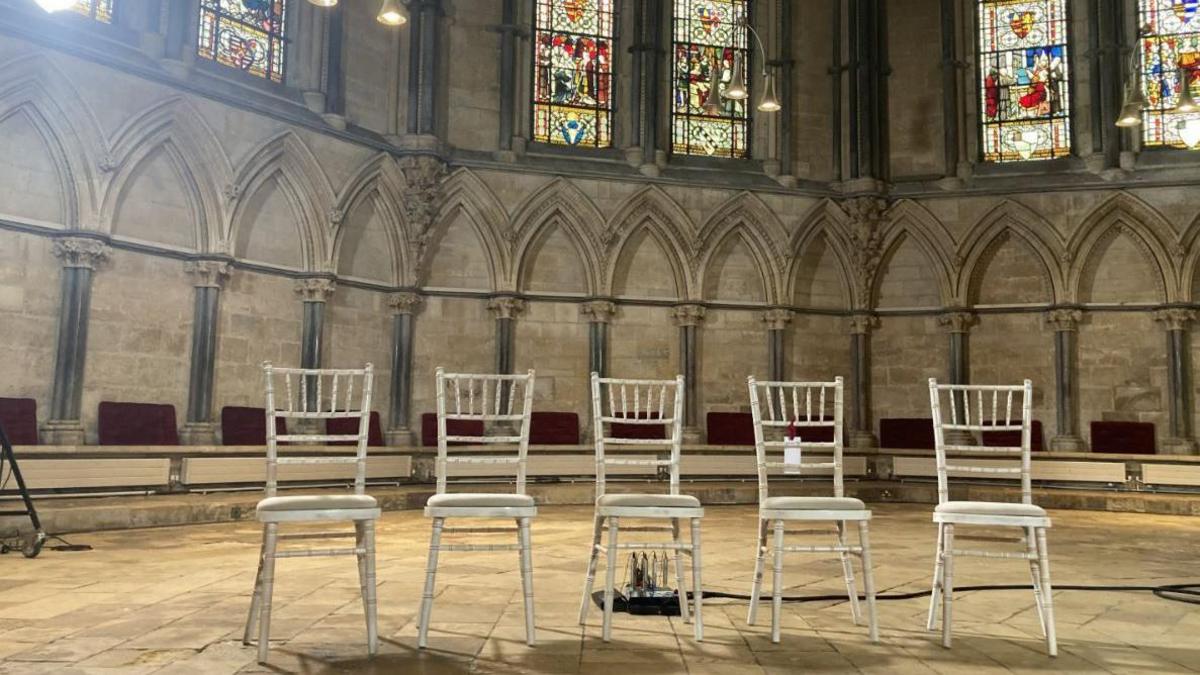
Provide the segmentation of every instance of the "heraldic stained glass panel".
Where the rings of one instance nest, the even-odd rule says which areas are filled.
[[[1050,159],[1069,155],[1071,147],[1070,110],[1070,82],[1066,0],[980,0],[978,4],[979,83],[983,154],[985,161],[998,162]]]
[[[78,0],[71,6],[71,10],[78,13],[104,23],[111,23],[113,18],[112,13],[113,0]]]
[[[1183,82],[1181,71],[1186,75],[1194,95],[1200,97],[1200,0],[1139,0],[1139,25],[1147,29],[1141,38],[1141,79],[1147,104],[1143,113],[1143,143],[1148,146],[1186,146],[1180,135],[1181,127],[1191,119],[1200,124],[1200,113],[1184,113],[1172,112],[1182,92]]]
[[[748,20],[748,0],[674,0],[673,33],[672,150],[681,154],[735,158],[747,157],[748,139],[746,100],[721,99],[722,110],[719,115],[706,114],[703,107],[713,86],[724,87],[731,76],[735,54],[740,54],[746,73],[751,73],[746,30],[743,26]]]
[[[533,139],[539,142],[566,146],[607,147],[612,146],[612,68],[614,52],[614,0],[537,0],[534,30],[533,89],[532,113]]]
[[[202,57],[274,82],[282,82],[284,77],[285,24],[287,0],[200,0],[200,19],[198,42],[198,54]]]

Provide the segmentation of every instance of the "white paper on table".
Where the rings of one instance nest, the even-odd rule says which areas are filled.
[[[798,438],[784,440],[784,474],[800,474],[802,457],[801,442]]]

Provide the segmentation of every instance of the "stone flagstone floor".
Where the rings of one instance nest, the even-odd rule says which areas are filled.
[[[575,623],[592,512],[586,507],[545,507],[534,525],[538,647],[525,646],[516,553],[448,553],[443,556],[429,650],[417,651],[415,622],[427,549],[428,523],[418,511],[386,513],[380,525],[378,558],[381,654],[368,661],[355,567],[351,558],[290,559],[279,562],[270,663],[256,664],[254,648],[240,644],[260,534],[254,522],[72,535],[70,540],[95,546],[93,552],[45,552],[34,561],[11,555],[0,558],[0,672],[7,673],[478,673],[742,673],[775,672],[955,673],[959,672],[1200,673],[1200,606],[1164,601],[1147,593],[1058,591],[1055,595],[1060,657],[1047,658],[1030,591],[967,592],[956,595],[955,646],[947,651],[923,627],[927,599],[880,602],[881,645],[869,644],[864,627],[853,626],[845,602],[785,604],[782,644],[769,642],[769,605],[764,605],[757,627],[745,626],[746,602],[714,599],[705,605],[706,641],[694,643],[691,628],[675,618],[615,616],[612,643],[599,641],[600,611],[593,611],[585,629]],[[1061,584],[1137,584],[1200,581],[1200,519],[1096,512],[1055,512],[1050,539],[1054,581]],[[872,530],[877,584],[881,592],[928,588],[935,534],[926,505],[878,506]],[[706,589],[747,593],[753,565],[754,506],[709,507],[704,525]],[[839,564],[831,556],[795,554],[787,557],[785,580],[788,594],[837,593],[841,585]],[[965,559],[955,566],[957,584],[1027,583],[1026,567],[1020,562]]]

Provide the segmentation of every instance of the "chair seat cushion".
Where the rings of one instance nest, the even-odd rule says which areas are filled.
[[[622,507],[657,507],[680,508],[697,508],[701,506],[699,499],[690,495],[650,494],[627,493],[625,494],[607,494],[600,497],[597,501],[597,506]]]
[[[375,498],[367,495],[309,495],[307,496],[290,496],[265,498],[258,503],[256,510],[261,513],[266,512],[301,511],[306,510],[377,509],[377,502]]]
[[[761,509],[774,510],[867,510],[864,502],[858,499],[852,498],[822,497],[771,497],[762,502]]]
[[[534,497],[527,495],[508,493],[448,493],[431,496],[427,502],[427,507],[467,508],[472,507],[531,507],[535,505]]]
[[[1044,509],[1038,506],[1030,504],[995,502],[965,501],[951,501],[937,505],[935,513],[945,514],[1024,517],[1047,517]]]

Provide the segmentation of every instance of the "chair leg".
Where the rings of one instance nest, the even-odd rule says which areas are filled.
[[[692,600],[694,612],[694,637],[698,642],[703,640],[703,601],[701,521],[698,517],[691,519],[692,569],[693,582],[692,587]]]
[[[361,581],[368,642],[368,654],[373,657],[378,651],[377,594],[377,587],[375,557],[375,521],[368,520],[356,525],[361,529],[362,547],[366,550],[360,558]]]
[[[602,629],[602,639],[605,643],[611,640],[611,628],[613,608],[616,567],[619,521],[618,517],[613,516],[608,518],[608,543],[606,549],[606,579],[604,591],[604,605]]]
[[[785,521],[776,519],[774,523],[772,609],[772,618],[771,639],[772,643],[779,643],[781,638],[782,583]]]
[[[278,523],[268,523],[265,528],[265,532],[262,579],[262,592],[260,602],[258,657],[258,663],[266,663],[268,657],[270,622],[275,565]]]
[[[427,637],[434,595],[435,581],[442,530],[445,518],[433,518],[431,541],[428,556],[426,577],[419,618],[418,629],[418,647],[424,649],[427,645]]]
[[[528,645],[532,646],[536,644],[536,640],[534,616],[534,599],[530,523],[531,519],[526,517],[517,519],[520,550],[520,564],[524,601],[525,625]]]
[[[767,549],[768,521],[760,517],[758,527],[758,534],[756,542],[756,558],[754,575],[752,583],[751,596],[747,619],[748,625],[755,625],[761,592],[764,569],[764,560]]]
[[[1038,547],[1035,529],[1031,527],[1026,527],[1026,534],[1027,554],[1030,555],[1029,565],[1033,589],[1035,597],[1035,603],[1040,623],[1044,637],[1047,633],[1047,629],[1044,612],[1043,596],[1041,591],[1040,568],[1038,561]]]
[[[1036,528],[1038,544],[1039,565],[1041,577],[1041,589],[1044,611],[1048,652],[1050,656],[1057,656],[1057,647],[1055,625],[1054,621],[1052,591],[1047,540],[1045,528]]]
[[[586,575],[579,615],[579,624],[584,626],[592,601],[591,597],[601,544],[602,529],[604,525],[604,518],[597,514],[594,518],[593,534]]]
[[[942,551],[943,569],[942,607],[943,611],[942,624],[943,647],[950,648],[952,640],[952,625],[953,577],[953,550],[954,544],[953,540],[954,524],[943,524],[944,530]]]
[[[875,589],[869,538],[869,521],[860,521],[858,524],[860,545],[862,549],[861,558],[863,569],[863,580],[866,597],[870,641],[877,643],[879,639],[879,634],[876,607]]]
[[[852,620],[855,625],[861,625],[861,610],[858,598],[853,568],[849,553],[841,550],[840,557],[848,599],[852,616]],[[846,547],[846,539],[845,535],[846,525],[845,521],[838,521],[836,525],[838,547]]]
[[[935,552],[935,561],[928,616],[927,623],[927,630],[933,631],[936,625],[938,604],[941,591],[943,566],[942,550],[944,527],[942,524],[938,524],[937,542]]]
[[[258,615],[261,598],[261,592],[263,569],[266,541],[266,527],[264,524],[263,538],[260,548],[260,552],[253,591],[246,625],[244,630],[243,639],[243,645],[247,645],[251,644],[252,639],[257,622]]]
[[[683,552],[677,547],[673,553],[676,578],[679,596],[679,601],[681,616],[682,620],[686,623],[691,623],[688,594],[684,581],[684,575]],[[678,545],[682,544],[681,531],[679,519],[672,517],[671,522],[674,543]]]

